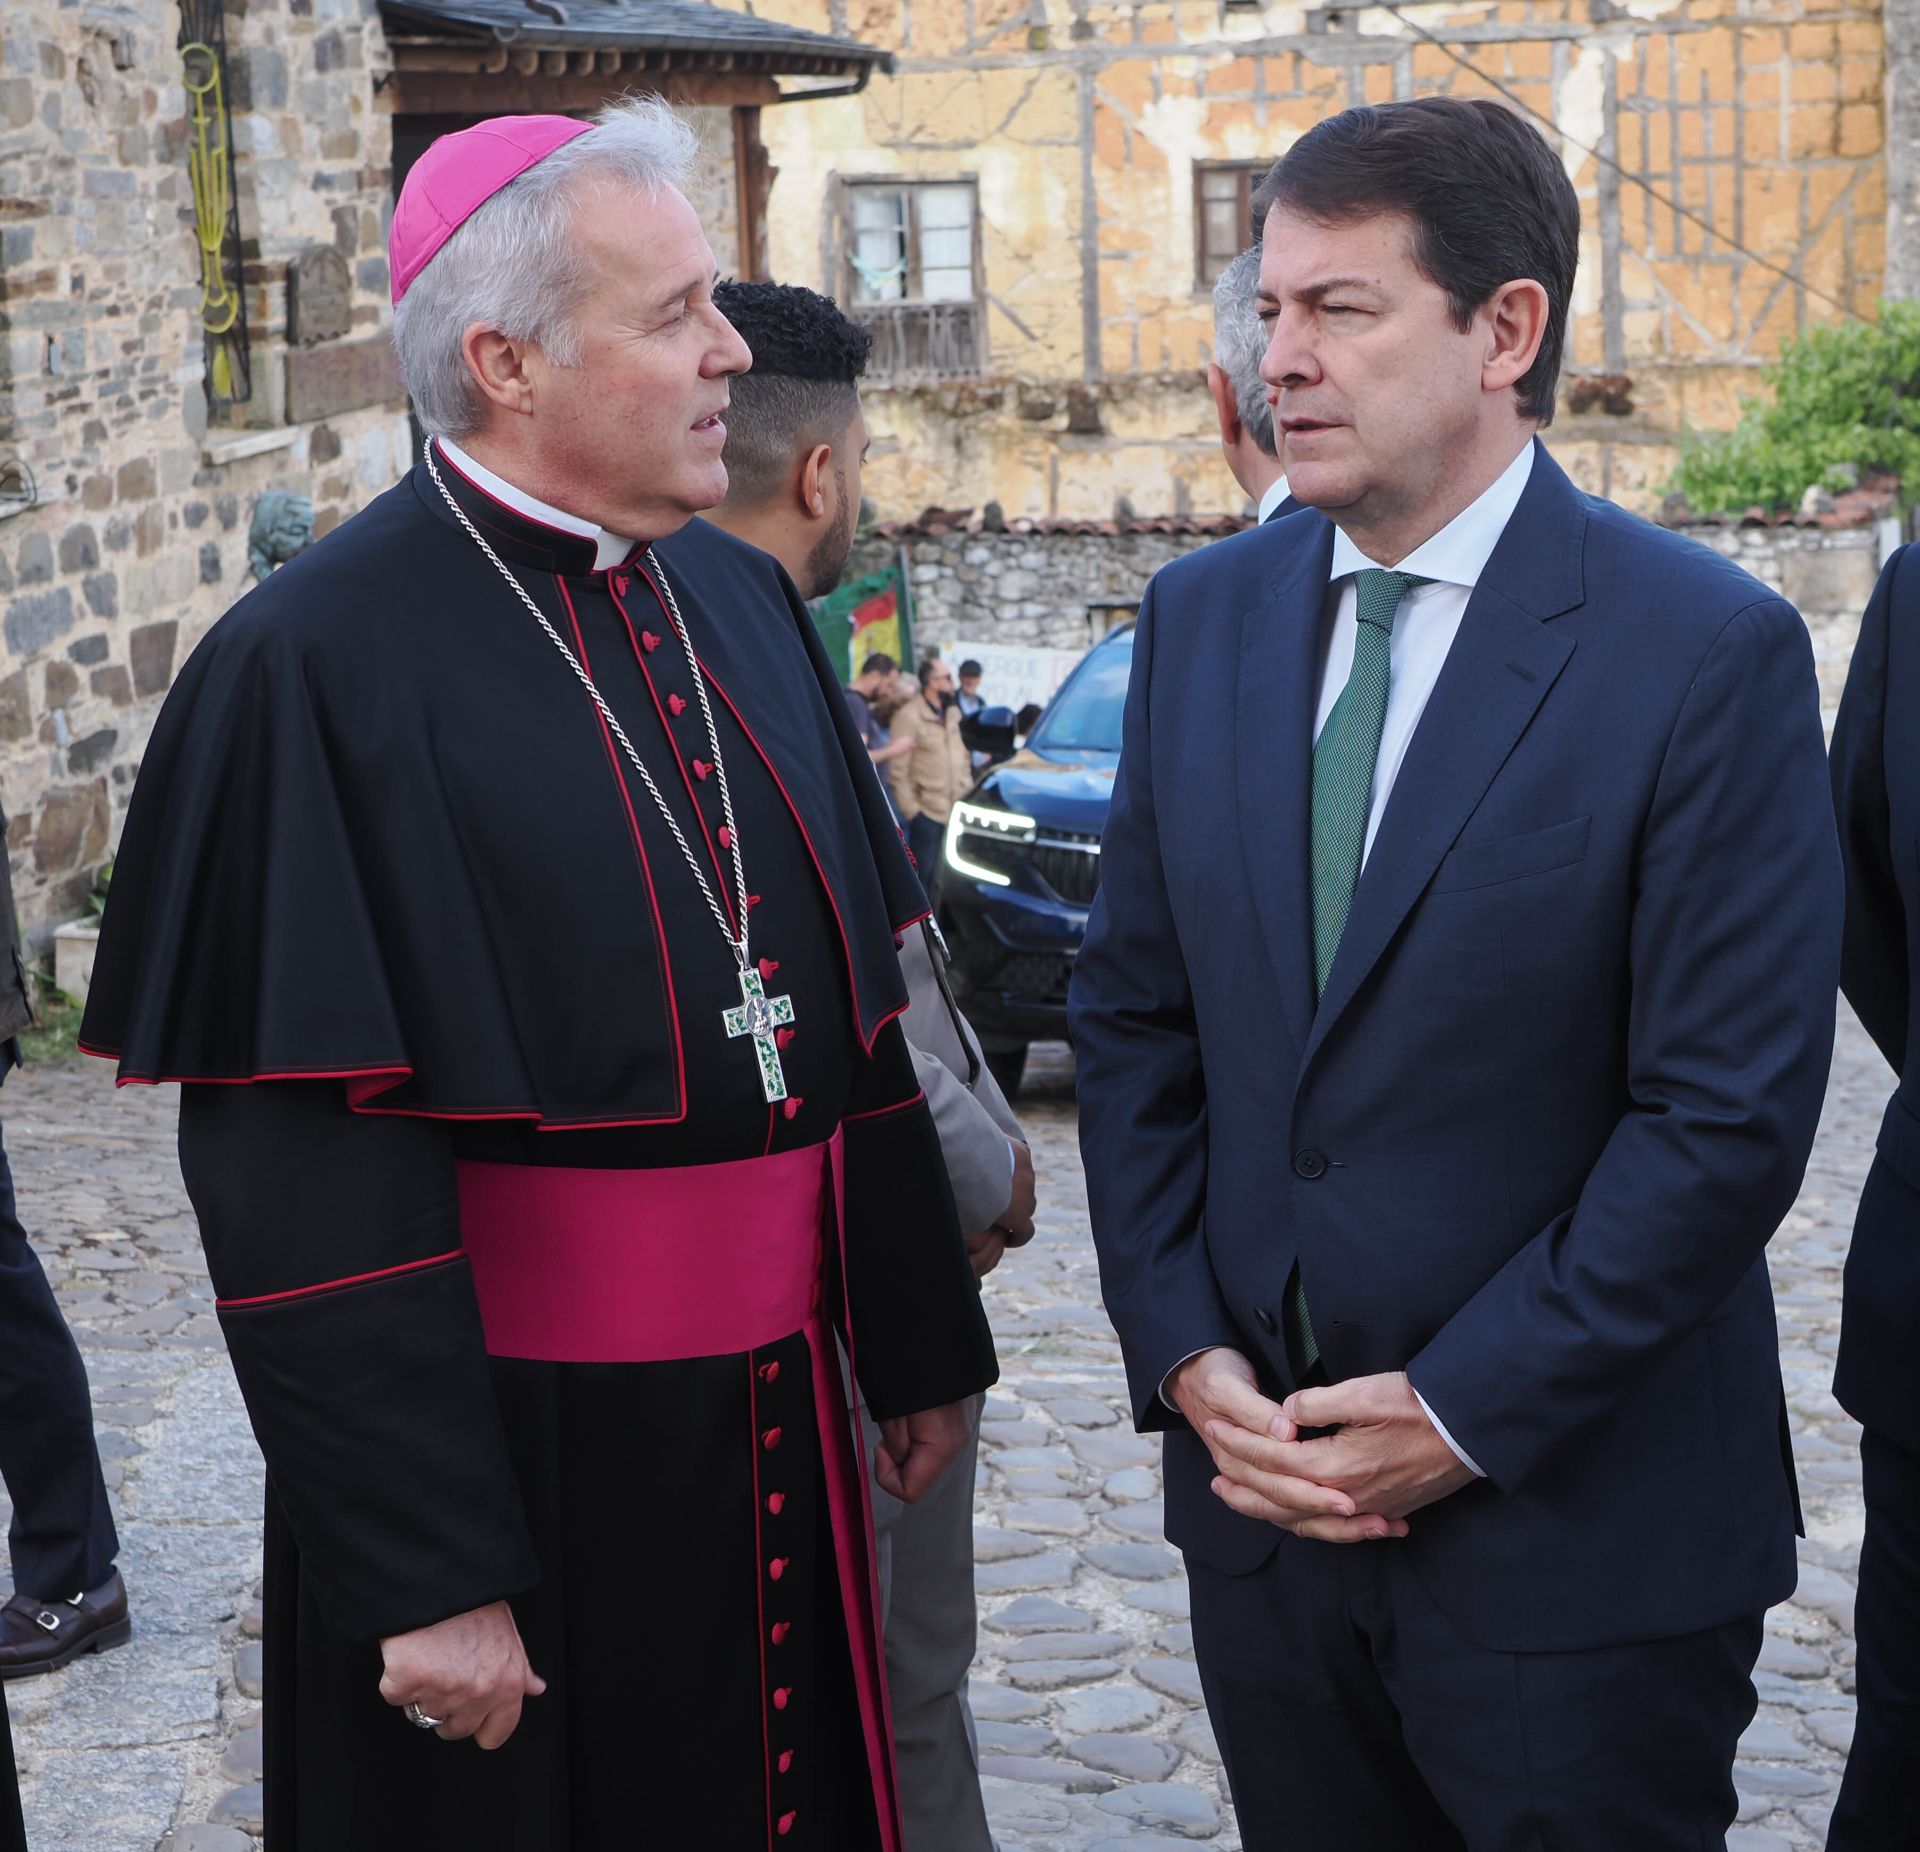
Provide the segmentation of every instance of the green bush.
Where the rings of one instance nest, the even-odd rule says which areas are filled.
[[[1772,391],[1771,400],[1745,399],[1740,422],[1731,430],[1688,445],[1672,483],[1699,514],[1737,513],[1754,504],[1770,510],[1796,508],[1810,485],[1841,490],[1863,474],[1887,473],[1901,478],[1903,503],[1920,496],[1920,302],[1883,301],[1877,321],[1817,326],[1790,340],[1763,376]]]

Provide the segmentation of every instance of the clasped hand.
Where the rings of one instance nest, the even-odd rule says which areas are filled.
[[[1461,1488],[1475,1477],[1436,1431],[1403,1372],[1357,1378],[1326,1387],[1300,1390],[1278,1404],[1260,1392],[1252,1363],[1237,1351],[1217,1347],[1188,1360],[1172,1374],[1168,1393],[1210,1450],[1217,1473],[1211,1489],[1232,1509],[1313,1540],[1346,1543],[1406,1536],[1408,1514]],[[1300,1428],[1338,1427],[1334,1434],[1302,1441]]]

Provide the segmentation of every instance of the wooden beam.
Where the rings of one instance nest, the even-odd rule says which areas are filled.
[[[738,275],[761,282],[771,280],[767,219],[770,192],[778,170],[772,164],[760,133],[760,106],[736,106],[733,111],[735,180],[737,197],[738,249]]]
[[[778,101],[778,85],[772,77],[739,74],[618,72],[573,72],[557,75],[509,70],[493,75],[468,71],[396,70],[389,89],[396,115],[486,115],[516,113],[574,113],[594,110],[625,94],[660,93],[678,105],[719,107],[756,107]]]

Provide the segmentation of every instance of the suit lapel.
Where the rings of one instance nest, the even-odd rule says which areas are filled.
[[[1323,612],[1333,544],[1333,527],[1318,515],[1301,515],[1302,532],[1268,590],[1243,616],[1236,716],[1237,799],[1243,858],[1294,1044],[1304,1049],[1314,1020],[1310,847],[1312,730],[1317,701]]]
[[[1573,641],[1545,621],[1581,603],[1585,508],[1581,498],[1543,449],[1537,447],[1529,483],[1478,583],[1400,770],[1358,885],[1343,936],[1306,1043],[1302,1067],[1314,1054],[1387,947],[1484,796],[1573,652]]]

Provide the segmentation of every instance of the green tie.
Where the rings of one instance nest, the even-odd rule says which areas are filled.
[[[1323,994],[1348,917],[1359,875],[1390,685],[1390,644],[1395,613],[1407,591],[1432,581],[1414,575],[1372,568],[1355,573],[1358,623],[1350,676],[1324,725],[1314,749],[1312,784],[1312,885],[1316,996]],[[1297,1275],[1288,1308],[1299,1346],[1303,1374],[1317,1363],[1319,1354]]]

